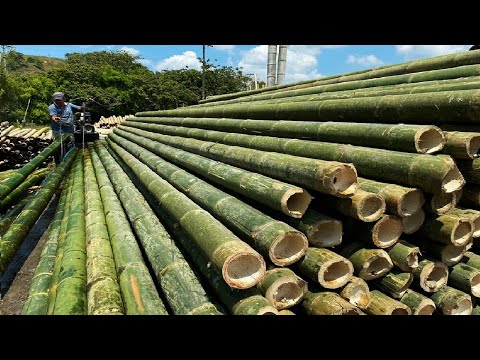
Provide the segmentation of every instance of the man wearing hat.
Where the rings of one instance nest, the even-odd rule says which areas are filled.
[[[48,107],[51,118],[51,127],[54,139],[58,139],[61,135],[66,133],[70,135],[70,139],[65,142],[60,155],[55,157],[55,162],[58,164],[61,160],[61,156],[63,156],[69,147],[71,147],[74,143],[74,121],[75,111],[82,111],[84,108],[65,101],[66,99],[63,92],[55,92],[53,95],[53,103]]]

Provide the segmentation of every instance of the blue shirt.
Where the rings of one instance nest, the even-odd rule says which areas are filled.
[[[74,112],[80,110],[82,107],[66,102],[64,106],[58,106],[57,104],[53,103],[48,107],[50,116],[59,116],[61,119],[57,122],[51,121],[51,127],[52,131],[60,131],[60,122],[61,124],[61,128],[62,132],[67,132],[74,133]]]

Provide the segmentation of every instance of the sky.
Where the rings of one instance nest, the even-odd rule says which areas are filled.
[[[318,78],[324,76],[335,75],[385,65],[395,64],[412,60],[454,53],[468,50],[472,45],[289,45],[287,51],[286,74],[286,83]],[[188,68],[201,69],[202,45],[14,45],[15,50],[26,55],[38,55],[64,58],[67,53],[78,52],[82,53],[96,51],[125,51],[133,55],[140,57],[139,62],[154,71]],[[241,69],[245,75],[255,75],[258,81],[266,81],[267,59],[267,45],[207,45],[206,50],[206,58],[208,62],[218,66],[228,66]]]

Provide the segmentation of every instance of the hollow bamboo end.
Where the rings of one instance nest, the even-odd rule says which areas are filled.
[[[404,193],[400,198],[398,204],[398,215],[403,217],[410,216],[420,211],[425,200],[422,191],[415,189],[410,189]]]
[[[222,274],[225,281],[232,288],[244,289],[249,288],[257,284],[263,277],[266,271],[266,265],[263,257],[256,253],[242,252],[231,256],[226,260],[222,270]]]
[[[360,277],[365,280],[372,280],[381,277],[390,271],[393,267],[393,263],[391,259],[386,252],[384,255],[383,253],[377,253],[365,262],[363,268],[359,273]]]
[[[476,274],[478,275],[475,275],[470,279],[471,293],[474,296],[478,298],[479,296],[480,298],[480,274]]]
[[[279,266],[286,266],[296,262],[305,255],[308,247],[308,240],[306,236],[299,231],[292,231],[281,235],[270,245],[269,254],[270,260],[275,264]]]
[[[480,147],[480,137],[479,135],[476,135],[469,137],[466,142],[466,153],[469,158],[474,159],[478,157],[480,155],[478,154]]]
[[[357,209],[357,214],[359,219],[364,222],[373,222],[378,220],[382,216],[385,211],[386,205],[384,199],[380,196],[376,194],[372,193],[365,193],[365,195],[362,199]]]
[[[278,310],[276,309],[272,306],[266,306],[258,310],[257,315],[278,315]]]
[[[452,266],[460,262],[464,254],[467,250],[467,246],[462,246],[446,245],[441,252],[441,258],[443,263],[448,266]]]
[[[442,191],[446,192],[447,193],[451,193],[459,190],[463,187],[465,183],[465,179],[456,166],[453,166],[447,173],[444,178],[442,182]]]
[[[398,306],[400,307],[392,308],[390,311],[389,315],[410,315],[411,313],[408,309]]]
[[[348,301],[353,305],[361,309],[366,309],[369,305],[371,301],[370,291],[368,285],[363,279],[359,278],[355,278],[350,281],[341,291],[340,295]]]
[[[466,219],[459,219],[458,223],[455,225],[453,230],[451,234],[451,240],[452,244],[458,247],[464,246],[472,240],[473,229],[473,225],[471,221]]]
[[[422,153],[431,154],[436,152],[442,150],[444,146],[446,141],[445,136],[442,130],[435,126],[429,126],[421,129],[415,134],[415,146],[418,153]]]
[[[479,238],[480,236],[480,214],[478,215],[472,215],[470,218],[471,221],[473,225],[473,235],[472,233],[473,238]]]
[[[437,291],[443,287],[447,284],[448,276],[448,267],[444,263],[440,262],[432,262],[426,265],[425,265],[420,274],[420,284],[421,288],[427,292],[432,293]]]
[[[272,284],[266,292],[265,296],[274,307],[279,310],[286,309],[298,304],[302,301],[308,289],[307,283],[302,279],[295,276],[288,276],[279,279]]]
[[[354,269],[352,263],[347,259],[346,259],[340,257],[335,259],[325,262],[320,268],[318,275],[318,280],[320,284],[325,288],[330,289],[335,289],[343,286],[352,278]]]
[[[420,228],[423,224],[425,220],[425,213],[422,208],[416,213],[408,217],[404,217],[401,219],[403,232],[406,234],[412,234],[419,230]]]
[[[320,247],[333,247],[339,245],[342,241],[342,231],[343,227],[341,222],[337,220],[324,220],[319,222],[311,227],[307,234],[307,238],[312,245]]]
[[[451,210],[455,207],[457,198],[455,193],[450,193],[440,192],[433,195],[430,202],[430,210],[436,214],[441,215],[446,213]]]
[[[373,229],[372,239],[374,244],[379,248],[387,248],[394,245],[399,239],[402,233],[402,221],[398,218],[394,216],[386,215],[376,223]]]
[[[300,218],[303,216],[312,200],[312,196],[306,191],[300,188],[296,189],[292,189],[286,192],[283,196],[281,200],[281,209],[285,214],[294,218]]]
[[[343,164],[338,166],[332,174],[327,180],[330,183],[326,186],[330,189],[331,194],[347,197],[352,196],[356,192],[358,184],[357,183],[357,174],[356,170],[354,166],[350,164]]]
[[[431,299],[427,298],[425,298],[419,303],[417,307],[413,313],[413,315],[431,315],[435,312],[436,307],[434,303]]]

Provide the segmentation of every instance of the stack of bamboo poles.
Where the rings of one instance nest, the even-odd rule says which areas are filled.
[[[52,133],[48,126],[40,129],[20,128],[15,128],[13,125],[8,127],[8,123],[3,129],[0,129],[0,152],[2,155],[0,158],[0,171],[12,169],[18,169],[31,160],[50,144],[52,140]]]
[[[465,126],[478,121],[480,51],[472,51],[305,82],[210,98],[199,105],[174,110],[142,112],[119,125],[105,141],[98,141],[77,158],[58,207],[24,310],[24,314],[338,314],[449,315],[479,313],[474,301],[480,296],[480,220],[478,183],[480,164],[476,162],[480,134]]]
[[[111,116],[106,118],[102,115],[99,120],[95,125],[96,130],[99,134],[106,135],[107,135],[111,133],[113,128],[123,123],[127,118],[132,117],[134,116],[132,115],[128,115],[124,116]]]

